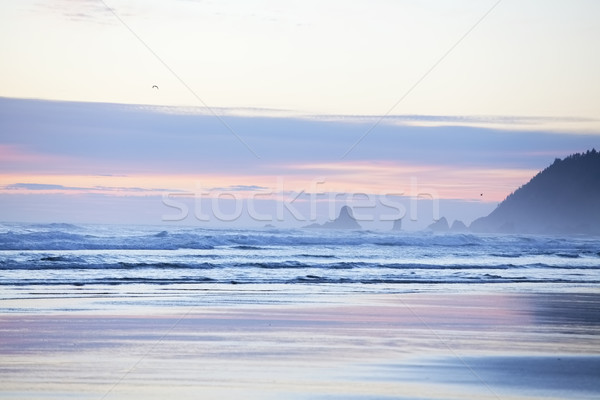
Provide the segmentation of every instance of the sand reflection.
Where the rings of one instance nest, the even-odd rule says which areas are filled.
[[[592,398],[600,394],[600,336],[598,295],[577,296],[556,294],[408,294],[345,297],[343,302],[299,304],[227,304],[174,309],[170,314],[164,307],[153,312],[109,314],[105,312],[16,313],[1,315],[0,368],[2,398],[61,398],[69,397],[103,399],[220,399],[333,399],[455,399]],[[560,303],[560,314],[547,313]]]

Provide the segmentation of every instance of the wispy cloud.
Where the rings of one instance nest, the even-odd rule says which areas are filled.
[[[324,122],[332,122],[362,124],[371,124],[377,121],[384,125],[436,127],[449,126],[484,127],[509,130],[545,130],[569,132],[578,132],[599,133],[595,128],[600,124],[600,120],[588,117],[572,116],[534,116],[512,115],[424,115],[420,114],[392,115],[353,115],[331,114],[309,114],[287,109],[260,108],[254,107],[211,107],[212,111],[204,107],[182,106],[183,107],[169,106],[140,105],[132,107],[137,109],[170,115],[199,115],[209,116],[214,111],[223,116],[232,117],[240,117],[293,119]]]
[[[168,193],[178,192],[178,189],[149,188],[133,187],[99,186],[83,187],[73,186],[69,186],[58,184],[34,183],[14,183],[0,186],[0,191],[20,191],[18,192],[28,191],[37,192],[35,191],[70,192],[101,193],[115,193],[120,194],[124,193],[133,194],[145,194]]]
[[[264,186],[254,185],[230,185],[232,186],[223,187],[219,187],[211,188],[210,190],[218,191],[237,192],[248,192],[263,191],[270,190],[270,188]]]
[[[12,184],[6,185],[1,188],[4,190],[30,190],[34,191],[41,190],[80,190],[83,188],[67,187],[62,185],[52,184],[30,183],[16,183]]]
[[[597,128],[600,122],[598,119],[574,116],[522,116],[500,115],[412,115],[389,115],[385,116],[369,115],[330,115],[304,116],[306,118],[324,121],[353,123],[364,124],[378,121],[382,124],[404,126],[440,127],[447,126],[485,127],[508,130],[540,130],[553,131],[598,133]]]

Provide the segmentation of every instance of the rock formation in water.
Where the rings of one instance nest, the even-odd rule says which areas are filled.
[[[459,220],[455,220],[452,224],[450,228],[450,231],[455,232],[464,232],[468,231],[468,227],[461,221]]]
[[[306,228],[334,229],[363,229],[360,225],[356,220],[353,215],[352,210],[349,206],[343,206],[340,211],[339,216],[335,220],[326,222],[322,224],[315,223],[304,227]]]
[[[442,217],[442,218],[431,224],[426,229],[436,232],[447,232],[449,229],[449,225],[445,217]]]
[[[474,232],[533,233],[549,234],[562,233],[600,234],[600,154],[595,149],[584,153],[577,153],[563,159],[556,159],[554,163],[539,173],[526,184],[510,194],[490,215],[474,220],[469,229]]]

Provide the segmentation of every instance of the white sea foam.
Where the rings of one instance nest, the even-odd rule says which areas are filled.
[[[222,230],[191,228],[170,229],[145,227],[79,226],[66,224],[26,225],[2,225],[0,232],[0,285],[15,287],[109,285],[174,285],[223,284],[356,285],[375,292],[391,287],[400,288],[404,285],[503,284],[517,288],[524,283],[544,285],[596,285],[600,283],[600,242],[595,237],[513,236],[358,231],[288,230]]]

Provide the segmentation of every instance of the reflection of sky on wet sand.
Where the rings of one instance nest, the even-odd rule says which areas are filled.
[[[346,297],[347,304],[330,300],[327,304],[225,304],[166,312],[96,313],[89,312],[5,314],[1,317],[0,368],[2,383],[0,398],[38,398],[153,399],[176,398],[231,399],[235,398],[278,399],[399,399],[526,399],[557,397],[591,398],[598,392],[600,329],[598,322],[597,296],[557,294],[550,295],[482,294],[417,294]],[[570,324],[559,318],[553,326],[548,317],[540,324],[539,311],[547,310],[546,303],[569,310],[597,323],[584,325],[573,319]]]

